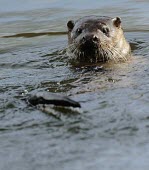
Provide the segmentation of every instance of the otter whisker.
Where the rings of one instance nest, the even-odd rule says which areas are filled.
[[[96,50],[96,64],[98,61],[98,50]]]
[[[108,53],[107,55],[110,60],[112,60],[112,58],[115,62],[119,61],[120,58],[123,58],[119,52],[111,45],[109,45],[111,44],[107,45],[106,49],[107,47],[106,51],[107,49]],[[111,56],[110,54],[111,52]],[[108,56],[108,54],[109,54],[109,55]]]
[[[121,55],[119,51],[118,53],[118,50],[116,48],[112,47],[112,48],[117,55],[116,55],[118,60],[124,59],[122,60],[127,61],[127,58],[126,57]]]

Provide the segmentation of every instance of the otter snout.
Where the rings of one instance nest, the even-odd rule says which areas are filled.
[[[83,36],[81,40],[80,41],[80,46],[83,51],[83,49],[87,50],[91,50],[92,48],[92,50],[98,48],[98,45],[100,41],[98,36],[94,34],[88,34],[84,36]]]
[[[87,42],[98,43],[99,42],[99,38],[95,35],[85,35],[87,36],[83,36],[82,41],[82,43],[89,43]]]

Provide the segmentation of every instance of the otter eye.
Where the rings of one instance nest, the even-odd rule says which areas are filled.
[[[106,36],[109,32],[109,28],[107,27],[103,27],[102,30],[102,31]]]
[[[82,32],[82,29],[80,28],[79,28],[75,31],[79,34],[83,33]]]

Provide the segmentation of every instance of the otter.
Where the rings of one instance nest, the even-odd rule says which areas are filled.
[[[131,55],[131,49],[129,44],[126,40],[124,36],[123,30],[121,24],[121,20],[119,17],[113,18],[105,16],[86,16],[74,21],[70,20],[67,24],[68,32],[68,43],[67,54],[73,61],[80,62],[94,63],[112,61],[126,61]]]

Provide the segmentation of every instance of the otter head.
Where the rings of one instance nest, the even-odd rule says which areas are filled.
[[[68,36],[69,46],[67,52],[68,50],[68,55],[72,56],[72,59],[76,59],[81,62],[83,61],[92,62],[90,63],[104,62],[110,60],[124,59],[126,58],[126,54],[122,54],[120,53],[124,50],[122,49],[125,48],[124,52],[129,51],[125,49],[128,48],[129,50],[129,45],[126,41],[124,37],[122,28],[121,27],[121,19],[118,17],[115,18],[94,16],[88,16],[80,19],[75,22],[70,20],[67,24],[68,30]]]

